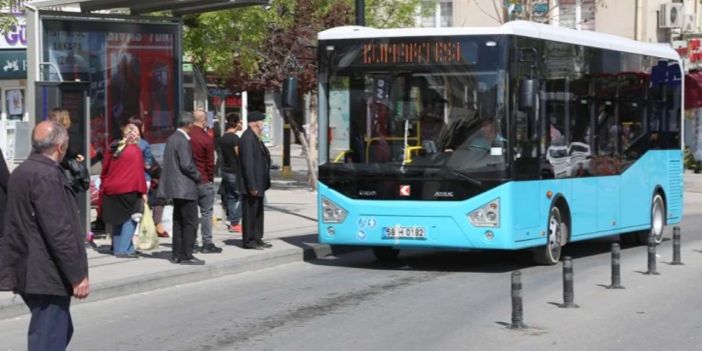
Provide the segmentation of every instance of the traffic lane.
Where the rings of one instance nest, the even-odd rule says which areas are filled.
[[[646,349],[647,345],[669,346],[675,345],[684,350],[696,342],[680,337],[694,333],[696,327],[680,328],[662,333],[658,329],[661,324],[696,326],[697,319],[688,317],[686,304],[681,302],[694,297],[699,290],[700,256],[694,249],[702,246],[699,233],[694,230],[702,224],[699,203],[700,196],[692,196],[688,201],[687,216],[682,228],[684,235],[683,258],[690,255],[690,268],[670,267],[665,263],[671,260],[671,242],[667,239],[659,248],[659,271],[674,278],[662,284],[641,274],[646,268],[646,246],[622,245],[622,280],[630,287],[607,303],[606,298],[617,292],[604,289],[610,282],[610,249],[617,236],[570,244],[565,253],[575,258],[576,300],[582,307],[570,315],[558,315],[562,310],[554,306],[562,302],[562,272],[560,266],[548,267],[532,266],[527,252],[404,252],[396,263],[381,263],[370,261],[354,264],[333,258],[311,262],[312,264],[366,270],[429,272],[442,273],[437,279],[369,300],[361,306],[309,321],[303,326],[288,330],[282,328],[269,338],[257,343],[246,345],[246,349],[270,349],[271,345],[285,345],[285,350],[303,350],[330,344],[341,349],[484,349],[546,349],[567,345],[576,349],[622,349],[622,345],[638,345]],[[504,326],[510,322],[509,274],[515,268],[524,272],[525,298],[525,311],[534,313],[534,321],[526,320],[533,328],[518,332],[510,332]],[[590,341],[597,335],[604,336],[599,343]],[[662,336],[653,341],[641,335]],[[676,295],[680,300],[664,298]],[[526,341],[530,348],[520,348]],[[574,318],[564,325],[559,322]]]
[[[230,349],[265,336],[277,329],[357,304],[373,296],[412,285],[439,276],[431,272],[426,273],[382,270],[351,270],[341,267],[318,266],[301,263],[282,266],[278,268],[246,273],[134,295],[91,303],[76,305],[72,308],[76,332],[70,348],[76,350],[191,350]],[[27,315],[0,322],[0,350],[26,350],[26,331],[29,319]],[[342,258],[349,265],[362,265],[374,260],[368,252]]]
[[[293,264],[276,269],[254,272],[74,307],[77,333],[71,348],[78,350],[112,349],[117,350],[257,350],[306,350],[333,346],[342,349],[514,349],[526,343],[540,350],[562,340],[555,337],[578,340],[578,335],[592,335],[577,328],[580,318],[589,329],[616,330],[615,326],[598,320],[610,321],[631,325],[626,313],[607,314],[612,307],[606,300],[618,296],[625,301],[613,300],[627,311],[636,310],[634,317],[655,319],[655,323],[645,319],[644,325],[622,331],[637,339],[644,335],[657,335],[646,329],[670,324],[694,326],[697,321],[671,318],[669,310],[662,311],[638,308],[633,302],[659,298],[635,270],[645,269],[645,248],[625,250],[623,254],[623,283],[629,288],[616,296],[598,286],[609,283],[607,253],[575,259],[576,283],[576,302],[583,307],[574,312],[561,310],[549,303],[561,302],[560,267],[524,266],[525,321],[534,328],[521,332],[508,331],[503,325],[509,322],[509,270],[500,268],[498,273],[488,269],[434,269],[444,262],[452,263],[442,253],[407,255],[405,264],[389,265],[376,262],[368,251],[325,260],[339,262],[334,265]],[[0,340],[8,340],[8,350],[23,350],[27,317],[0,323]],[[670,283],[671,272],[689,268],[695,273],[702,264],[690,258],[688,265],[674,269],[661,264],[662,277],[649,277],[661,287],[684,286]],[[455,260],[471,260],[472,253],[453,254]],[[684,300],[690,291],[699,292],[698,285],[682,288]],[[604,334],[605,345],[619,336]],[[683,260],[692,255],[687,247]],[[663,289],[663,295],[678,293]],[[691,329],[683,328],[681,334],[689,333]],[[689,246],[700,246],[699,241]],[[348,269],[366,267],[371,269]]]
[[[390,271],[433,272],[442,275],[434,279],[367,299],[363,304],[305,321],[295,328],[281,327],[268,337],[245,345],[246,350],[307,350],[331,345],[339,349],[435,350],[541,350],[550,349],[589,350],[658,349],[697,350],[699,343],[698,331],[702,324],[702,319],[696,312],[700,306],[699,292],[702,287],[702,254],[696,250],[702,246],[702,241],[693,229],[701,224],[700,215],[690,215],[682,225],[686,240],[683,249],[684,266],[670,266],[671,254],[669,240],[660,246],[658,265],[662,276],[645,276],[647,254],[645,246],[628,246],[622,252],[622,281],[626,290],[609,290],[605,288],[610,282],[610,241],[600,240],[570,246],[570,251],[575,257],[575,302],[581,307],[571,310],[556,307],[563,302],[561,267],[523,266],[525,322],[531,327],[520,332],[507,329],[511,317],[510,272],[498,262],[488,260],[486,266],[473,264],[462,266],[466,261],[479,260],[474,253],[447,253],[405,254],[395,267],[368,263],[360,267],[346,264],[347,268],[370,268]],[[511,259],[518,259],[521,255],[515,254]],[[523,264],[511,262],[507,266]]]

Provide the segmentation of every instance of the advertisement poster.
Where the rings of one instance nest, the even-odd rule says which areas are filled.
[[[178,58],[175,53],[177,26],[169,24],[83,22],[78,21],[44,20],[45,38],[44,57],[57,66],[64,81],[90,81],[90,112],[91,144],[96,153],[102,153],[111,141],[121,137],[121,127],[132,116],[140,116],[144,123],[144,138],[155,146],[164,142],[174,130],[178,108]]]
[[[118,132],[117,128],[125,123],[130,116],[141,116],[145,124],[145,132],[151,143],[164,143],[170,134],[175,130],[174,119],[176,113],[175,98],[175,81],[174,77],[176,60],[173,53],[174,37],[168,34],[142,34],[108,33],[107,40],[107,76],[109,77],[107,85],[107,100],[108,126],[113,133]]]
[[[339,81],[333,81],[329,96],[329,131],[328,135],[330,147],[332,151],[332,158],[340,153],[350,148],[350,137],[349,133],[350,119],[350,102],[349,79],[346,76]]]

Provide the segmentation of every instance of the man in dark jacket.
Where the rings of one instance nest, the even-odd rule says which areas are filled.
[[[270,166],[271,162],[270,153],[260,138],[263,128],[263,120],[265,116],[261,112],[253,111],[248,115],[248,129],[242,134],[239,144],[239,154],[240,170],[239,175],[240,191],[243,196],[242,207],[242,234],[243,238],[242,245],[245,249],[260,249],[273,247],[262,240],[263,234],[264,215],[263,202],[265,191],[270,188]]]
[[[197,203],[198,195],[197,184],[200,179],[200,174],[194,162],[188,133],[194,121],[193,114],[186,112],[179,117],[177,130],[168,138],[165,146],[161,178],[159,184],[157,197],[173,201],[173,241],[171,262],[175,264],[204,265],[205,261],[195,258],[193,252],[197,233],[198,215],[198,208]]]
[[[71,296],[82,300],[89,295],[88,266],[84,243],[85,233],[81,224],[72,189],[59,164],[65,155],[68,147],[68,135],[65,128],[58,123],[46,121],[37,125],[32,134],[32,142],[34,153],[11,174],[8,185],[8,202],[4,234],[0,241],[0,289],[18,292],[31,311],[31,318],[28,335],[28,350],[65,350],[73,333],[70,305]]]

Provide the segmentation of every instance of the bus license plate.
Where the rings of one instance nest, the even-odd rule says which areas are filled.
[[[389,238],[420,239],[424,239],[426,235],[426,229],[423,227],[401,227],[398,226],[394,227],[384,227],[384,237]]]

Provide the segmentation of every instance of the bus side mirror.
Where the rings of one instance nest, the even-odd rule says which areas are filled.
[[[283,108],[288,109],[296,109],[298,101],[297,84],[297,78],[292,77],[288,77],[283,81],[282,92],[282,104]]]
[[[525,111],[529,110],[534,108],[535,102],[535,94],[537,82],[535,79],[522,79],[519,83],[519,100],[518,102],[520,110]]]

